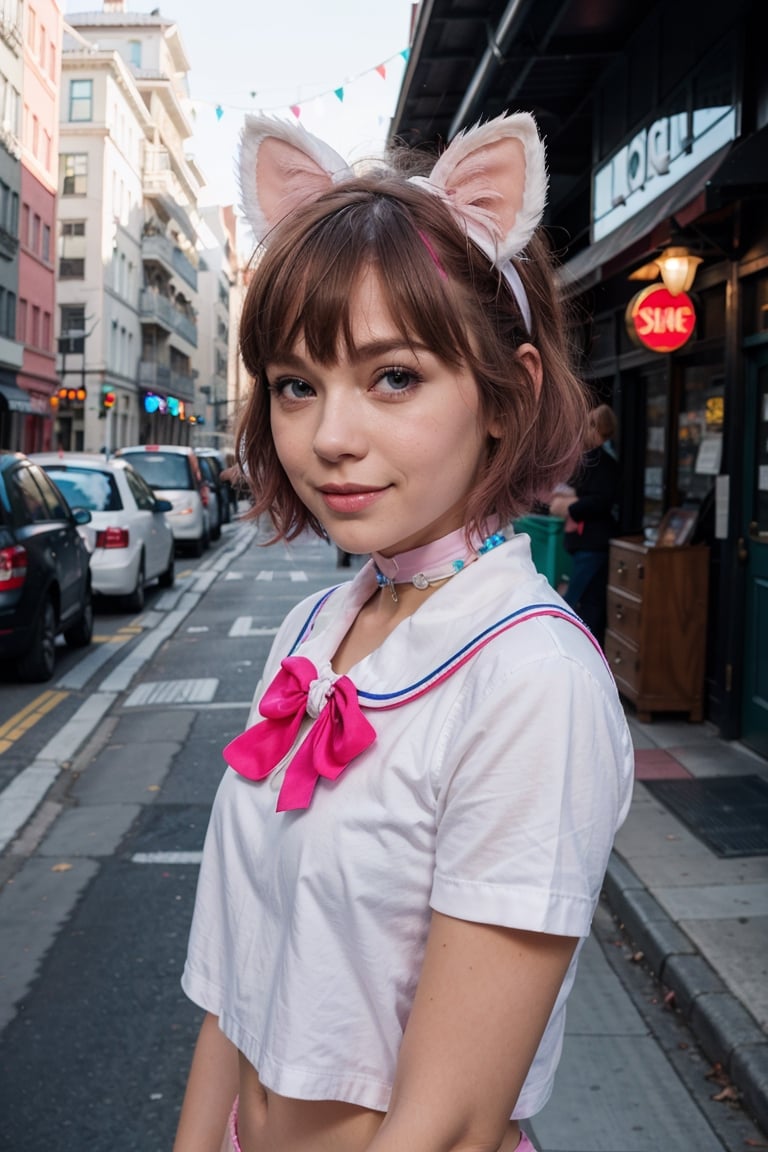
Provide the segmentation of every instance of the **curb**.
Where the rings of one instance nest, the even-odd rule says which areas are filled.
[[[722,1065],[740,1092],[745,1109],[764,1131],[768,1134],[768,1039],[744,1006],[728,989],[718,974],[699,953],[687,934],[682,931],[651,894],[632,870],[614,851],[611,856],[604,884],[605,895],[611,909],[621,920],[629,936],[642,952],[658,980],[675,993],[677,1008],[709,1059]]]

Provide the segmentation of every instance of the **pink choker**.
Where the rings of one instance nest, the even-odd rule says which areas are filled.
[[[392,557],[386,557],[376,551],[372,554],[378,586],[382,589],[389,587],[393,600],[397,601],[396,584],[410,583],[419,590],[426,590],[432,585],[446,580],[455,575],[481,555],[503,543],[506,538],[498,529],[498,521],[486,526],[483,532],[472,532],[468,543],[465,529],[461,528],[431,543]]]

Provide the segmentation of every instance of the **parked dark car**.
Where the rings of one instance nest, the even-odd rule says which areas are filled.
[[[196,451],[198,462],[203,479],[207,485],[210,494],[208,507],[210,536],[213,541],[219,540],[221,536],[221,525],[227,522],[224,509],[225,499],[219,480],[219,473],[212,458],[208,456],[202,456]]]
[[[226,460],[223,454],[217,449],[198,447],[196,452],[200,461],[204,458],[209,461],[214,471],[219,494],[219,502],[221,510],[221,524],[229,524],[233,513],[237,514],[237,498],[229,481],[223,478],[222,474],[227,468]]]
[[[78,529],[92,520],[87,509],[71,509],[56,486],[41,468],[19,453],[0,450],[0,661],[14,660],[21,680],[42,681],[52,678],[55,665],[55,639],[60,631],[70,647],[85,647],[91,642],[93,626],[92,592],[88,550]]]

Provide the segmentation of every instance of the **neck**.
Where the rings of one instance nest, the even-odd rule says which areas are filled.
[[[503,542],[504,538],[498,530],[499,524],[498,518],[493,518],[478,531],[467,532],[466,528],[460,528],[435,541],[414,549],[388,557],[375,551],[372,555],[380,588],[389,587],[395,600],[397,599],[396,585],[409,584],[422,591],[455,575],[485,552]]]

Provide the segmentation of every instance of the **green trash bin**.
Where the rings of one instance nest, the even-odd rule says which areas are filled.
[[[537,514],[529,514],[513,522],[515,533],[525,533],[530,537],[532,558],[537,571],[544,575],[556,590],[560,584],[569,579],[571,570],[571,559],[564,546],[564,520],[559,517]]]

